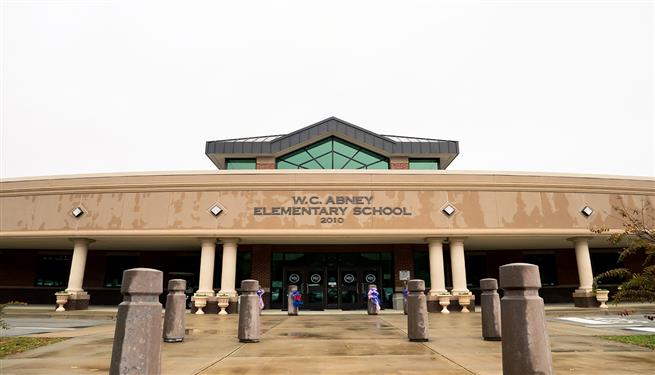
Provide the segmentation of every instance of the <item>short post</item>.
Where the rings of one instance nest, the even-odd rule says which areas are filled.
[[[482,310],[481,314],[482,322],[482,335],[484,340],[493,341],[501,341],[501,315],[500,298],[497,292],[498,284],[496,279],[490,278],[480,279],[480,289],[482,290],[481,299],[481,306]]]
[[[186,280],[182,279],[171,279],[168,283],[168,291],[164,319],[163,338],[164,342],[180,342],[184,340],[185,330],[186,297],[185,293],[186,287]]]
[[[256,294],[259,289],[259,282],[256,280],[243,280],[241,283],[241,287],[242,293],[239,297],[239,310],[238,333],[238,338],[240,342],[251,343],[259,342],[260,336],[260,315],[259,296]]]
[[[407,280],[403,280],[403,292],[402,290],[403,296],[403,314],[406,315],[407,315],[407,297],[409,294],[408,288],[407,285]]]
[[[264,290],[260,287],[257,291],[256,293],[259,299],[259,303],[258,303],[260,310],[260,316],[262,311],[265,307],[265,305],[263,300]]]
[[[367,311],[368,315],[378,315],[380,308],[380,304],[379,293],[375,284],[370,284],[368,288],[368,294]]]
[[[545,320],[544,300],[538,295],[538,290],[541,286],[539,270],[538,266],[524,263],[514,263],[500,267],[500,287],[505,291],[501,303],[502,345],[502,362],[504,375],[521,375],[538,374],[549,375],[553,374],[551,350]]]
[[[298,314],[298,302],[294,303],[295,299],[294,299],[298,292],[298,289],[296,285],[289,285],[288,288],[288,299],[287,303],[288,307],[288,315],[293,316],[299,315]]]
[[[408,335],[409,341],[418,342],[423,342],[428,341],[429,335],[429,328],[427,302],[425,292],[425,285],[424,280],[414,279],[409,281],[408,286],[409,294],[407,298],[408,313],[407,317],[408,327]]]
[[[147,268],[126,269],[123,273],[121,292],[124,296],[124,300],[118,307],[109,375],[145,374],[159,374],[161,370],[162,307],[158,299],[163,290],[163,275],[161,271]]]

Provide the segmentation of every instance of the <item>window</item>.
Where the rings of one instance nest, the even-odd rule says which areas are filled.
[[[479,288],[479,281],[484,278],[487,278],[487,262],[486,255],[482,254],[469,254],[465,256],[465,267],[467,283],[467,288]]]
[[[256,169],[256,159],[252,158],[243,158],[239,159],[226,159],[226,169],[231,170],[251,170]]]
[[[413,274],[410,275],[412,279],[420,279],[424,280],[427,287],[431,287],[431,281],[429,269],[429,254],[427,250],[422,249],[420,250],[415,250],[412,252],[414,269],[413,270]]]
[[[106,260],[105,279],[104,286],[108,288],[120,288],[122,284],[123,271],[129,269],[134,268],[139,266],[139,255],[125,255],[127,256],[118,255],[116,256],[107,256]]]
[[[38,258],[37,274],[35,284],[36,286],[49,287],[65,287],[67,284],[71,263],[71,255],[43,255]]]
[[[619,252],[618,250],[614,251],[595,251],[591,250],[590,255],[594,276],[598,275],[609,270],[624,267],[623,262],[618,263]],[[618,284],[622,282],[623,278],[605,278],[597,281],[599,285],[607,285]]]
[[[313,144],[292,152],[277,159],[277,169],[389,169],[389,162],[387,158],[343,140],[335,137],[329,137]]]
[[[426,158],[427,159],[409,159],[409,170],[439,170],[439,160],[434,158],[430,159]]]
[[[556,259],[556,254],[548,253],[542,254],[524,254],[524,261],[527,263],[533,264],[538,266],[541,280],[542,286],[554,286],[558,284],[557,272]]]

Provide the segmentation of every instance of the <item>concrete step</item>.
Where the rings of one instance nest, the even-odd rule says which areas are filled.
[[[54,306],[49,306],[39,305],[35,306],[25,305],[14,305],[5,307],[2,314],[6,317],[37,318],[42,318],[46,317],[64,319],[102,319],[115,320],[116,318],[117,308],[91,308],[87,310],[75,310],[59,312],[56,312]]]

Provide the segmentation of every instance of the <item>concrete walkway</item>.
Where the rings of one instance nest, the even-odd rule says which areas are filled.
[[[256,344],[240,344],[236,338],[237,316],[189,315],[187,323],[188,332],[184,343],[163,343],[162,366],[163,374],[367,374],[501,374],[501,343],[480,340],[480,313],[465,314],[430,314],[430,341],[426,343],[409,343],[406,337],[406,317],[399,314],[372,316],[360,314],[316,314],[293,317],[282,315],[264,315],[262,341]],[[576,324],[558,319],[554,314],[548,313],[548,325],[556,373],[594,374],[598,373],[625,374],[650,373],[655,366],[655,352],[645,348],[603,340],[595,336],[606,335],[639,334],[614,327],[601,327]],[[53,332],[39,336],[73,337],[68,340],[0,360],[0,374],[78,374],[107,373],[111,354],[114,324],[106,324],[69,331]],[[600,315],[598,310],[586,310],[587,315]]]

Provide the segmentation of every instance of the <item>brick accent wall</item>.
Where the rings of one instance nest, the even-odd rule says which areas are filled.
[[[276,169],[276,167],[275,163],[263,163],[257,162],[256,165],[256,169]]]
[[[409,169],[409,159],[406,157],[394,157],[390,159],[390,169]]]
[[[276,166],[275,159],[271,157],[258,157],[256,160],[256,169],[276,169]]]
[[[270,307],[271,296],[270,292],[271,282],[271,247],[267,245],[252,245],[252,259],[251,278],[259,281],[261,287],[265,292],[262,298],[265,306],[264,309],[269,309]]]
[[[403,282],[399,278],[399,270],[410,270],[410,275],[413,279],[414,275],[414,270],[412,254],[412,249],[411,245],[395,245],[393,250],[394,264],[394,273],[395,287],[397,291],[401,291],[403,287]]]

